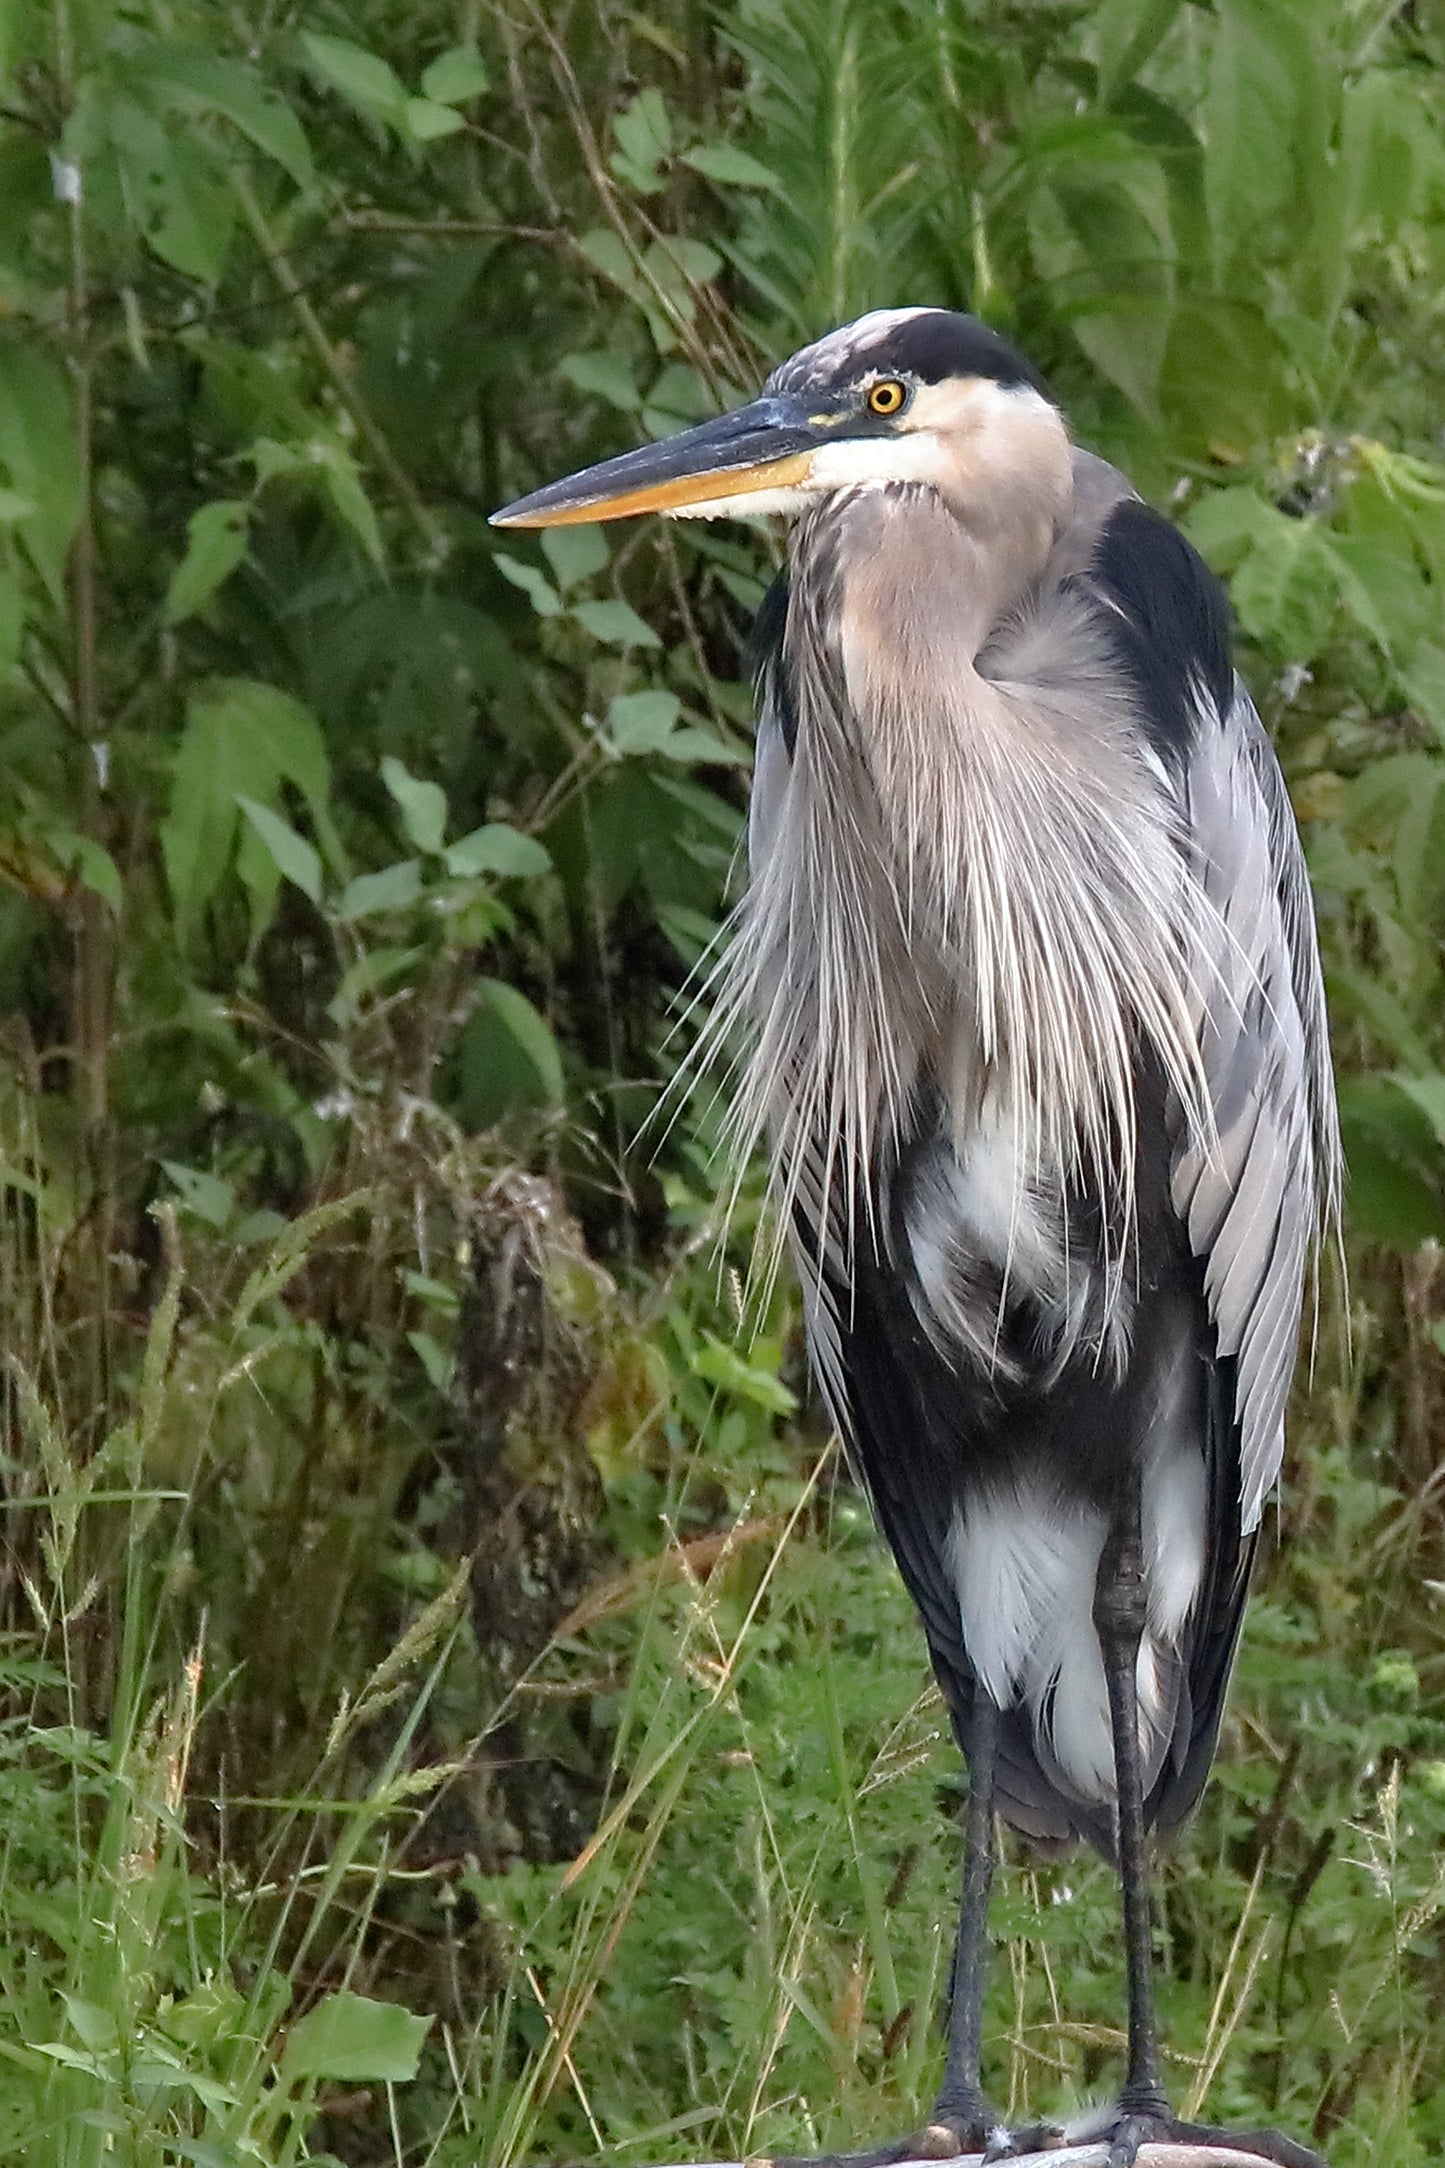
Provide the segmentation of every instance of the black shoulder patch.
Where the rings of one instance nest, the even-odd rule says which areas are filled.
[[[866,357],[871,367],[883,370],[894,368],[928,383],[971,377],[989,378],[1005,387],[1028,387],[1049,398],[1048,386],[1037,370],[996,332],[969,314],[929,309],[899,324],[888,336],[869,349]]]
[[[1155,750],[1171,766],[1178,767],[1188,758],[1196,732],[1198,700],[1202,692],[1224,716],[1234,698],[1230,615],[1223,588],[1192,546],[1166,519],[1138,500],[1128,498],[1113,508],[1101,532],[1093,563],[1094,582],[1112,607],[1109,622],[1124,664],[1137,689]]]
[[[798,725],[797,708],[783,646],[789,591],[787,575],[780,572],[769,586],[758,609],[745,647],[745,661],[758,701],[769,704],[780,727],[790,760],[794,756]]]

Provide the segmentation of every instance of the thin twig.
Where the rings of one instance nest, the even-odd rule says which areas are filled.
[[[441,550],[443,538],[432,515],[356,387],[339,354],[321,322],[284,248],[274,235],[244,173],[232,174],[233,188],[245,218],[320,365],[371,454],[432,551]]]

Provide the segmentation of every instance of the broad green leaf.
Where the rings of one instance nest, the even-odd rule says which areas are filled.
[[[301,442],[282,442],[262,433],[251,445],[247,455],[261,484],[279,477],[292,478],[308,489],[317,490],[342,530],[357,540],[372,563],[380,570],[384,563],[384,549],[376,515],[365,490],[356,458],[344,440],[334,431],[314,426]]]
[[[463,129],[466,124],[462,115],[451,106],[420,98],[408,98],[403,110],[404,123],[408,134],[417,142],[427,142],[453,134]]]
[[[44,842],[66,872],[83,887],[98,895],[118,918],[121,913],[124,899],[119,871],[109,852],[94,838],[69,828],[48,826],[41,830]]]
[[[701,726],[684,726],[673,732],[659,751],[668,758],[686,764],[749,767],[753,756],[748,748],[731,744],[712,730]]]
[[[593,228],[583,233],[578,243],[580,250],[601,274],[627,294],[639,297],[640,278],[636,264],[624,243],[611,228]]]
[[[203,46],[157,38],[142,45],[125,69],[129,78],[147,81],[169,93],[181,108],[223,117],[290,175],[301,189],[314,185],[314,167],[306,136],[292,107],[264,82],[252,66]]]
[[[602,571],[609,561],[608,545],[601,527],[594,523],[543,530],[540,540],[543,551],[563,592]]]
[[[625,601],[610,599],[583,602],[572,606],[571,613],[594,637],[614,645],[659,648],[662,640]]]
[[[617,176],[638,193],[651,194],[663,186],[659,166],[670,157],[674,135],[663,94],[653,85],[642,90],[614,118],[613,131],[617,149],[609,163]]]
[[[1340,1122],[1349,1169],[1348,1206],[1352,1226],[1363,1236],[1407,1251],[1427,1240],[1445,1240],[1445,1160],[1432,1118],[1395,1076],[1363,1076],[1343,1079],[1339,1091]]]
[[[19,660],[22,646],[25,617],[24,595],[19,582],[7,571],[0,569],[0,677],[6,676]]]
[[[669,235],[651,245],[646,256],[647,265],[665,288],[680,281],[693,284],[706,284],[717,277],[723,266],[723,260],[718,251],[707,243],[687,235]]]
[[[93,2052],[103,2053],[119,2046],[119,2030],[115,2013],[67,1992],[62,1998],[70,2023],[82,2045]]]
[[[1252,486],[1212,490],[1191,507],[1181,523],[1187,536],[1215,570],[1225,575],[1234,571],[1256,543],[1268,541],[1274,521],[1281,516]]]
[[[406,1339],[421,1362],[430,1382],[438,1392],[449,1391],[455,1372],[455,1361],[431,1334],[423,1330],[407,1331]]]
[[[336,1990],[313,2007],[289,2031],[280,2064],[280,2081],[283,2091],[305,2076],[355,2083],[409,2083],[415,2076],[431,2020],[391,2003],[374,2000],[347,1990]]]
[[[354,455],[338,435],[318,432],[305,447],[309,463],[320,469],[324,491],[341,525],[357,540],[373,565],[381,569],[385,555],[376,515],[362,481],[360,469]]]
[[[218,1230],[226,1227],[235,1212],[236,1200],[234,1188],[229,1182],[206,1171],[169,1160],[161,1160],[162,1169],[178,1191],[183,1209]]]
[[[169,807],[161,828],[162,853],[178,927],[184,938],[232,866],[242,818],[238,799],[248,797],[263,805],[275,800],[284,781],[295,785],[306,800],[319,830],[324,822],[330,768],[320,728],[311,712],[277,687],[254,680],[226,679],[202,684],[191,697],[185,728],[174,759]]]
[[[1130,82],[1156,51],[1179,12],[1183,0],[1099,0],[1091,11],[1090,28],[1098,59],[1100,100],[1108,104],[1118,88]]]
[[[446,50],[428,65],[421,76],[421,89],[426,99],[449,105],[465,103],[483,94],[489,86],[489,74],[480,54],[472,45],[457,45]]]
[[[503,551],[493,551],[493,560],[500,572],[511,584],[527,594],[537,614],[544,617],[558,614],[563,607],[561,597],[539,569]]]
[[[506,824],[493,823],[474,830],[445,849],[444,859],[448,872],[455,877],[472,877],[489,874],[505,877],[534,877],[551,871],[551,857],[543,845]]]
[[[1093,170],[1063,171],[1034,195],[1029,227],[1040,268],[1058,290],[1060,310],[1090,361],[1145,415],[1155,414],[1168,342],[1173,304],[1173,254],[1167,184],[1158,162],[1134,154],[1123,154]]]
[[[65,566],[80,507],[81,487],[69,383],[61,365],[34,338],[0,337],[0,478],[34,509],[15,518],[15,531],[57,608],[63,605],[65,590]]]
[[[171,577],[165,603],[165,615],[172,624],[186,619],[199,611],[246,556],[249,533],[249,507],[244,501],[218,500],[199,507],[187,523],[187,552]]]
[[[730,745],[709,728],[680,725],[680,703],[675,695],[660,689],[615,697],[609,708],[609,735],[613,752],[624,757],[657,754],[679,762],[748,766],[751,756],[747,750]]]
[[[558,372],[578,389],[589,395],[600,397],[621,411],[636,412],[642,405],[642,395],[636,383],[631,364],[619,355],[607,352],[568,355],[558,363]]]
[[[774,1414],[785,1416],[793,1413],[797,1405],[795,1396],[774,1373],[747,1362],[734,1346],[708,1335],[704,1346],[692,1355],[690,1367],[696,1375],[728,1392],[735,1394]]]
[[[609,738],[614,751],[627,756],[655,752],[664,748],[678,726],[682,705],[676,695],[662,688],[615,696],[608,709]]]
[[[1445,1147],[1445,1074],[1433,1073],[1422,1076],[1398,1075],[1395,1080],[1399,1087],[1426,1115],[1431,1124],[1438,1142]]]
[[[117,90],[106,95],[103,122],[119,171],[121,189],[131,227],[165,261],[185,275],[209,286],[218,283],[237,218],[236,202],[216,149],[194,130],[177,132],[138,98]]]
[[[458,1082],[461,1118],[471,1126],[484,1129],[516,1109],[557,1107],[564,1098],[564,1079],[560,1054],[550,1027],[528,999],[515,988],[491,977],[480,981],[478,1007],[464,1032],[458,1050]]]
[[[348,883],[338,902],[335,916],[344,921],[409,908],[422,892],[422,868],[419,859],[407,859],[375,872],[358,876]]]
[[[301,41],[315,72],[367,119],[381,120],[400,127],[408,95],[399,77],[384,59],[349,40],[328,34],[302,31]]]
[[[447,799],[440,786],[429,780],[416,778],[395,757],[387,756],[380,765],[383,781],[401,811],[403,824],[410,839],[423,854],[434,855],[441,852],[448,814]]]
[[[1307,661],[1319,653],[1340,596],[1339,562],[1328,540],[1312,518],[1292,518],[1276,511],[1231,583],[1231,598],[1245,628],[1288,660]]]
[[[1445,647],[1431,641],[1422,641],[1415,649],[1401,676],[1404,688],[1412,703],[1431,725],[1439,739],[1441,750],[1445,752]]]
[[[1214,243],[1216,274],[1221,280],[1231,264],[1285,208],[1297,183],[1297,162],[1305,136],[1303,112],[1320,79],[1311,33],[1304,13],[1276,0],[1220,0],[1202,120],[1205,149],[1205,189]]]
[[[764,164],[736,146],[728,143],[698,144],[682,155],[682,162],[705,177],[721,185],[781,193],[781,184],[775,174]]]
[[[706,419],[716,412],[716,403],[712,392],[697,370],[687,365],[672,362],[661,369],[648,392],[644,422],[655,435],[670,434],[681,425]]]
[[[241,794],[238,804],[280,873],[316,903],[320,902],[322,890],[322,870],[320,858],[314,847],[272,809]]]

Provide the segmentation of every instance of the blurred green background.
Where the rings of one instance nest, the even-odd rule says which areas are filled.
[[[1223,2120],[1277,2120],[1345,2167],[1435,2161],[1445,2143],[1445,1543],[1445,615],[1445,18],[1431,0],[354,0],[0,0],[0,1273],[5,1323],[0,1672],[0,2158],[44,2164],[660,2162],[864,2141],[917,2123],[937,2082],[961,1781],[909,1608],[807,1391],[794,1295],[750,1282],[761,1186],[722,1163],[723,1079],[669,1089],[708,1009],[696,978],[735,895],[751,736],[740,646],[777,545],[759,530],[650,524],[497,539],[485,513],[553,475],[713,411],[802,341],[869,306],[925,301],[976,309],[1046,369],[1085,442],[1121,462],[1231,583],[1245,673],[1283,755],[1317,885],[1349,1155],[1349,1294],[1330,1261],[1217,1777],[1163,1872],[1157,1919],[1175,2095]],[[1112,1875],[1013,1849],[997,1903],[989,2082],[1015,2116],[1107,2094],[1123,2015]]]

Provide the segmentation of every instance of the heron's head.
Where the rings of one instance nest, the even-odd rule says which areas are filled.
[[[610,520],[650,512],[697,518],[799,513],[831,495],[889,485],[931,486],[968,514],[1007,517],[1025,500],[1048,500],[1068,486],[1068,444],[1064,424],[1039,375],[996,334],[972,317],[936,308],[873,311],[803,349],[773,372],[758,400],[659,443],[621,455],[536,491],[493,515],[494,525],[532,527]]]

